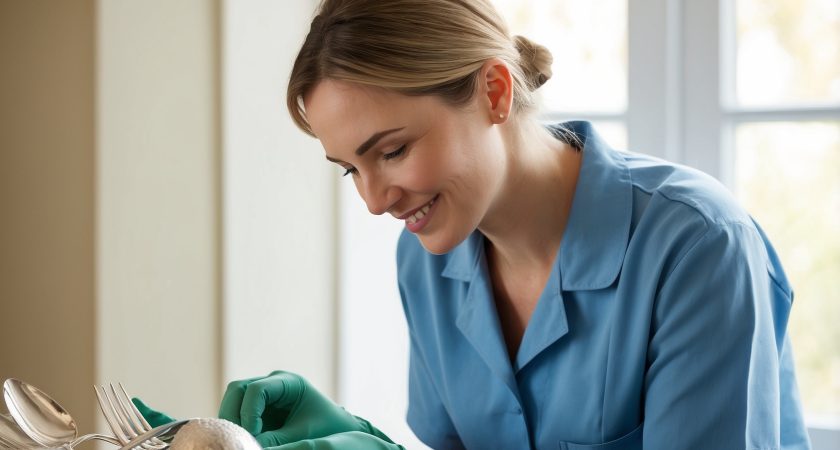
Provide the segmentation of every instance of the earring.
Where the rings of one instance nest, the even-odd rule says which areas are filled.
[[[504,119],[505,117],[505,115],[500,113],[499,115],[499,119]]]

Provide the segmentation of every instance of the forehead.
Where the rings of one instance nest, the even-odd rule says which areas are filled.
[[[323,80],[315,86],[303,101],[307,119],[314,133],[328,151],[343,152],[355,147],[366,140],[374,133],[389,129],[405,127],[425,121],[440,104],[432,97],[416,97],[404,95],[388,90],[335,80]]]

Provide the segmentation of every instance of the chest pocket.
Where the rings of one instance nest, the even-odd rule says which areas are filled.
[[[559,447],[562,450],[642,450],[642,446],[643,422],[631,432],[617,439],[605,443],[597,444],[579,444],[568,442],[560,442]]]

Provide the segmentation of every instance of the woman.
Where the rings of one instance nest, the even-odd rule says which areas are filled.
[[[696,171],[639,154],[616,152],[584,121],[542,127],[535,119],[533,92],[551,76],[549,51],[521,37],[510,38],[505,25],[488,0],[327,0],[322,3],[294,65],[288,88],[288,108],[299,127],[322,142],[327,159],[343,167],[372,214],[389,214],[406,223],[397,251],[399,285],[411,339],[408,424],[432,448],[695,449],[753,449],[808,448],[785,326],[793,296],[775,252],[763,232],[716,181]],[[229,385],[219,416],[243,425],[266,446],[301,441],[281,448],[396,448],[382,433],[324,398],[298,375],[281,372]]]

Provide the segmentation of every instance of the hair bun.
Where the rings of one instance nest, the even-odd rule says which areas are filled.
[[[532,91],[543,85],[552,75],[551,65],[553,61],[553,57],[547,48],[530,40],[524,36],[516,35],[514,38],[514,44],[520,55],[520,65],[526,78],[531,86]]]

